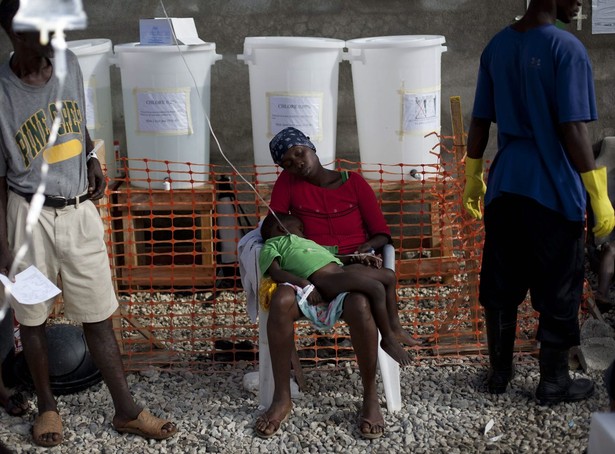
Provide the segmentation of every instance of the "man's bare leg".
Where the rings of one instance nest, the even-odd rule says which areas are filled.
[[[115,409],[115,414],[112,425],[121,427],[138,417],[143,408],[136,404],[129,390],[118,345],[113,332],[111,318],[97,323],[83,323],[84,332],[92,358],[101,372],[104,381],[110,392]],[[168,422],[162,428],[162,433],[169,433],[176,430],[175,424]]]
[[[26,326],[22,324],[20,328],[23,350],[33,382],[37,399],[37,407],[39,416],[48,411],[57,412],[57,404],[52,392],[49,378],[48,351],[45,327],[46,323],[36,326]],[[58,442],[61,438],[62,434],[49,432],[41,435],[40,440],[46,443]]]

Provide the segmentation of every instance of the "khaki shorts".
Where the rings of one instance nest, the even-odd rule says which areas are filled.
[[[112,282],[107,250],[104,240],[104,228],[99,214],[94,204],[89,200],[80,204],[59,209],[43,207],[38,223],[33,227],[33,242],[24,260],[19,265],[19,272],[33,264],[55,284],[61,276],[65,316],[72,320],[83,323],[95,323],[105,320],[113,314],[118,305]],[[29,205],[24,198],[9,190],[7,210],[9,245],[15,254],[25,240],[25,230],[26,218]],[[26,326],[38,326],[45,322],[53,307],[54,298],[44,303],[33,305],[22,305],[15,301],[11,302],[17,321]]]

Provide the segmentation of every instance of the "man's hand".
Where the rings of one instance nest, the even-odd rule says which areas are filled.
[[[10,270],[13,263],[14,258],[12,253],[8,251],[4,251],[0,250],[0,273],[4,275],[8,276]]]
[[[89,195],[90,193],[90,199],[94,201],[102,198],[104,194],[106,186],[106,181],[100,164],[97,158],[90,158],[87,162],[88,190]]]
[[[481,200],[483,200],[486,192],[486,186],[483,179],[483,164],[482,159],[477,159],[466,157],[465,175],[466,177],[465,186],[463,196],[463,206],[470,215],[476,219],[482,219],[481,204]]]

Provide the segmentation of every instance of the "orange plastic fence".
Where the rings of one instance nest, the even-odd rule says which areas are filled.
[[[223,166],[126,159],[122,163],[125,177],[111,181],[107,195],[99,206],[104,221],[109,254],[121,307],[115,319],[116,333],[129,370],[168,365],[197,371],[224,368],[237,361],[257,362],[258,328],[248,317],[237,265],[236,248],[238,239],[255,225],[267,209],[263,200],[268,200],[278,169],[274,167],[243,167],[236,170]],[[392,166],[364,175],[373,187],[392,230],[395,248],[400,316],[405,327],[427,342],[424,346],[412,349],[415,359],[487,353],[477,292],[482,240],[482,224],[465,216],[460,208],[463,183],[461,165],[448,148],[451,139],[442,139],[439,164],[431,166]],[[324,335],[316,331],[305,321],[296,324],[296,343],[303,364],[317,365],[355,359],[346,325],[341,322],[332,333]],[[532,352],[535,326],[530,307],[526,302],[520,315],[518,349]],[[336,168],[361,172],[361,163],[338,160],[334,164]]]

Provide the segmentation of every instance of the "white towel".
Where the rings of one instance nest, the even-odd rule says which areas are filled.
[[[255,322],[258,315],[258,292],[260,280],[260,272],[258,264],[260,252],[263,245],[263,241],[260,232],[260,222],[257,227],[242,237],[238,243],[237,248],[241,281],[243,289],[246,294],[247,306],[247,311],[251,320]]]

